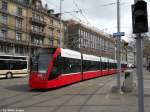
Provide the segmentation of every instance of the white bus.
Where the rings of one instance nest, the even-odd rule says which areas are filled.
[[[2,75],[5,76],[7,78],[11,78],[17,76],[24,76],[28,75],[28,57],[22,56],[15,56],[7,55],[4,55],[0,56],[0,78]]]

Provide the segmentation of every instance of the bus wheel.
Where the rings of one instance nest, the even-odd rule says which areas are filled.
[[[8,72],[6,75],[6,79],[7,78],[9,79],[13,77],[12,73]]]

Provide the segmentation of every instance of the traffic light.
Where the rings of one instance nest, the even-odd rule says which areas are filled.
[[[143,33],[148,32],[148,24],[147,9],[147,3],[144,1],[140,1],[136,2],[133,6],[132,4],[132,19],[133,33]]]

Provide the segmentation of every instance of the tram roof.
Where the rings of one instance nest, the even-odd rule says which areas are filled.
[[[77,59],[81,59],[81,53],[73,50],[67,49],[65,49],[61,48],[61,56],[64,57]]]
[[[83,54],[83,60],[85,60],[98,61],[99,62],[100,61],[100,57],[95,56],[93,55]]]
[[[117,63],[117,60],[111,59],[109,59],[109,62],[113,63]]]
[[[108,58],[104,57],[101,57],[101,61],[104,62],[108,62]]]

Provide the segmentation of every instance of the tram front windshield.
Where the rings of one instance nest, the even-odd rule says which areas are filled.
[[[52,58],[52,54],[41,54],[39,55],[38,64],[38,72],[42,73],[46,73],[49,63]]]
[[[32,68],[31,66],[32,71],[38,71],[40,73],[46,73],[51,59],[52,59],[52,57],[55,51],[55,49],[40,49],[39,53],[32,58],[32,64],[31,62],[32,66],[31,64]]]

